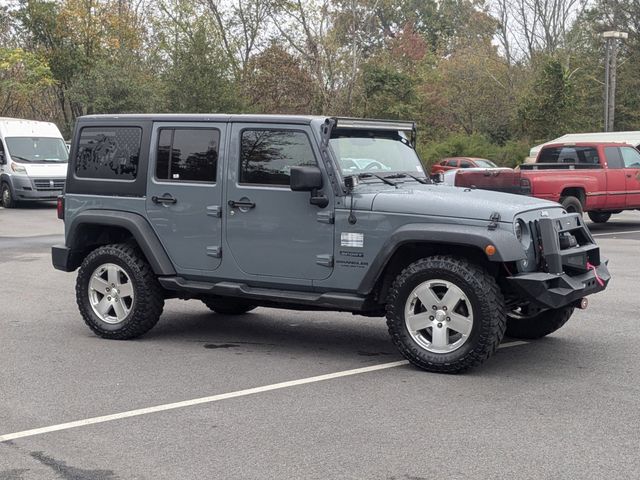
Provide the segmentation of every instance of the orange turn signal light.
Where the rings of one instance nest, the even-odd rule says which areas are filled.
[[[490,244],[485,247],[485,252],[487,256],[493,256],[496,252],[497,251],[495,246]]]

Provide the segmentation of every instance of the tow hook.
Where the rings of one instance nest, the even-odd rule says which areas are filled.
[[[578,309],[585,310],[588,306],[588,299],[585,297],[575,302],[577,303],[575,305]]]

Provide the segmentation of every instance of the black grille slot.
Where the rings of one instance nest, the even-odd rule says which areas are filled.
[[[33,182],[35,187],[37,191],[57,191],[63,189],[65,185],[65,180],[61,179],[34,179]]]

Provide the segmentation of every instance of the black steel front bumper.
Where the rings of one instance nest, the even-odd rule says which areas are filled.
[[[608,261],[600,257],[600,250],[579,214],[569,214],[565,212],[562,216],[554,218],[546,216],[530,222],[528,226],[532,235],[538,268],[537,272],[527,272],[507,277],[507,281],[518,296],[542,307],[555,309],[568,305],[575,304],[584,297],[604,290],[610,280],[610,274],[607,265]]]
[[[579,275],[571,276],[565,273],[561,274],[538,272],[523,274],[507,277],[507,281],[520,296],[536,304],[545,308],[557,309],[567,305],[574,304],[584,297],[604,290],[611,278],[607,266],[608,260],[603,260],[595,269]]]

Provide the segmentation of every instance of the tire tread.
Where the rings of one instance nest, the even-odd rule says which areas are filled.
[[[164,306],[164,292],[149,264],[136,246],[128,244],[111,244],[97,248],[87,255],[82,264],[79,271],[76,284],[76,300],[83,318],[88,327],[97,335],[104,338],[122,340],[137,338],[149,331],[158,322]],[[93,313],[86,297],[87,287],[82,284],[88,281],[87,277],[94,272],[86,270],[88,266],[98,258],[105,255],[109,255],[119,259],[125,263],[133,275],[137,277],[135,286],[135,309],[132,313],[133,317],[120,329],[113,331],[102,328],[93,320]]]
[[[506,316],[503,297],[501,291],[494,278],[485,270],[463,258],[441,255],[421,259],[409,265],[398,275],[390,288],[386,303],[387,323],[392,340],[402,355],[415,365],[425,370],[444,373],[459,373],[481,364],[491,356],[497,349],[506,331]],[[402,335],[404,328],[404,311],[398,311],[396,306],[400,300],[400,289],[412,276],[431,269],[448,271],[460,275],[470,283],[475,283],[486,300],[485,311],[481,313],[490,319],[484,327],[476,346],[467,353],[463,358],[451,363],[438,363],[430,360],[418,347],[408,344],[403,340]]]

